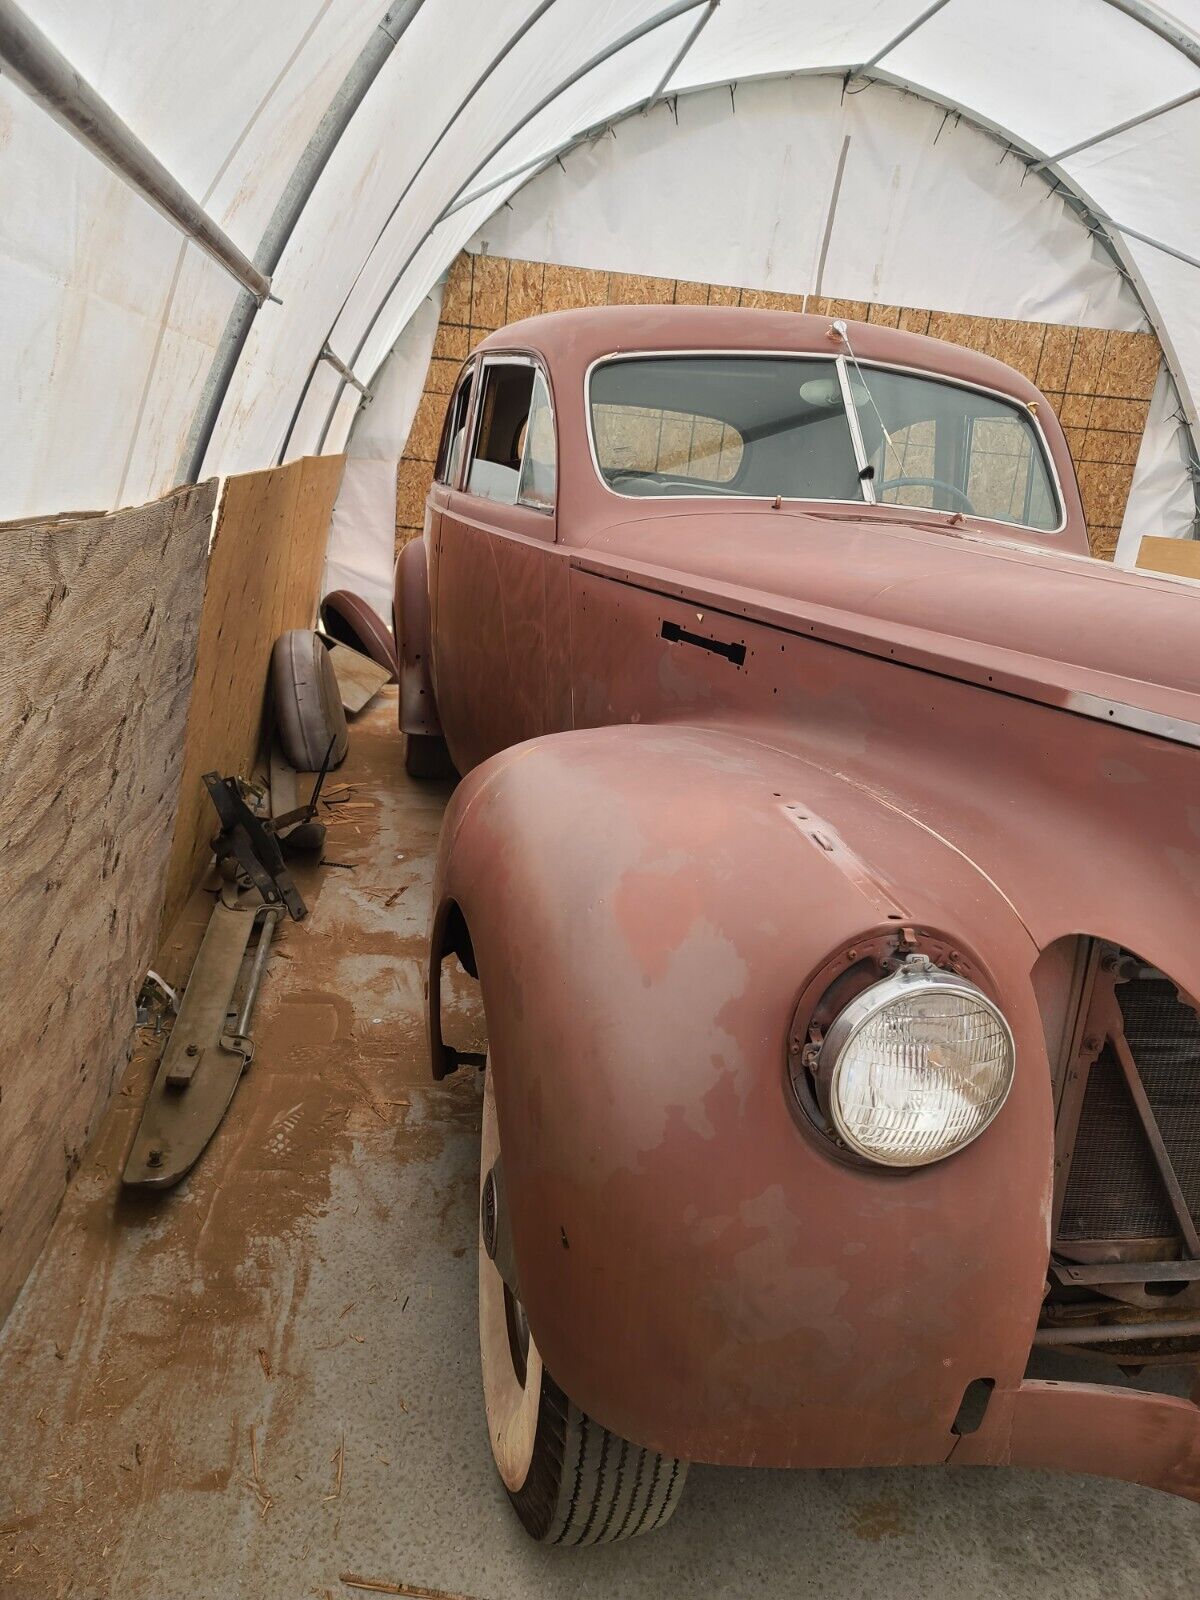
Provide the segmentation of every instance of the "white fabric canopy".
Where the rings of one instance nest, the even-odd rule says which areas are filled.
[[[405,329],[377,381],[371,400],[361,403],[347,446],[347,458],[333,515],[322,590],[350,589],[371,606],[391,626],[392,580],[395,551],[395,520],[399,456],[420,400],[437,328],[442,296],[439,290],[423,301]]]
[[[800,75],[693,93],[648,117],[634,116],[545,169],[484,223],[469,248],[509,257],[758,288],[790,294],[814,293],[982,316],[1134,330],[1148,326],[1140,301],[1074,210],[1029,176],[1025,163],[1001,156],[993,139],[919,97],[879,86],[867,94],[843,95],[840,78]]]
[[[1000,160],[995,138],[919,96],[878,85],[868,94],[842,94],[842,79],[800,74],[690,93],[677,103],[669,138],[662,138],[663,114],[631,117],[547,167],[485,222],[469,249],[510,257],[717,283],[738,282],[790,294],[823,291],[844,297],[991,317],[1127,330],[1146,329],[1147,314],[1115,261],[1064,197],[1029,177],[1027,164],[1011,156]],[[1130,495],[1118,559],[1133,565],[1142,535],[1187,537],[1196,514],[1177,396],[1165,370],[1158,385]]]
[[[344,442],[359,401],[321,354],[326,344],[367,383],[456,251],[547,160],[589,129],[637,110],[651,95],[804,72],[845,85],[865,145],[880,84],[902,87],[1009,142],[1023,164],[1051,163],[1024,176],[1033,194],[1057,184],[1103,230],[1161,340],[1191,427],[1200,393],[1199,99],[1102,138],[1106,131],[1200,90],[1200,0],[1176,0],[1170,12],[1139,0],[942,0],[638,0],[426,0],[384,7],[383,0],[214,0],[204,8],[156,0],[24,0],[24,10],[248,258],[299,185],[303,202],[270,269],[275,302],[257,311],[240,351],[226,328],[242,293],[235,281],[8,80],[0,82],[0,334],[9,369],[0,392],[0,518],[106,505],[153,496],[177,480],[192,440],[209,437],[202,470],[233,471]],[[1079,269],[1077,229],[1067,258],[1037,256],[1038,295],[1051,300]],[[302,180],[338,103],[351,108],[310,192]],[[906,196],[910,229],[924,206],[931,231],[939,226],[935,172],[927,196]],[[978,278],[992,240],[982,235],[962,274]],[[659,140],[670,142],[675,119],[664,105],[651,114]],[[381,63],[361,98],[361,62],[372,50]],[[788,139],[787,125],[762,125],[764,149]],[[613,217],[614,248],[627,233],[625,216]]]

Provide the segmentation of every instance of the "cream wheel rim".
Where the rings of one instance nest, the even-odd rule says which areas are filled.
[[[478,1252],[480,1350],[485,1406],[492,1452],[503,1482],[510,1491],[517,1492],[524,1486],[533,1457],[542,1382],[542,1362],[534,1342],[525,1330],[523,1313],[487,1253],[480,1222]],[[485,1181],[500,1150],[492,1071],[489,1063],[485,1078],[481,1144],[480,1214]]]

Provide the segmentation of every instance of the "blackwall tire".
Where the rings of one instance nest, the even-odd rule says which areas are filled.
[[[659,1528],[669,1520],[682,1494],[688,1463],[635,1445],[597,1424],[569,1399],[544,1369],[531,1335],[519,1375],[513,1343],[513,1301],[484,1246],[481,1226],[479,1246],[479,1311],[481,1362],[489,1435],[494,1460],[515,1511],[531,1537],[544,1544],[581,1545],[616,1542]],[[500,1149],[490,1069],[485,1078],[480,1193]]]
[[[406,734],[404,738],[404,767],[409,776],[421,780],[442,779],[454,776],[454,769],[444,740],[437,736]]]

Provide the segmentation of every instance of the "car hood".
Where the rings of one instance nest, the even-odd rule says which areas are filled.
[[[887,515],[765,509],[725,511],[663,510],[609,525],[575,554],[578,565],[796,631],[803,631],[1001,689],[1138,724],[1138,711],[1155,721],[1150,731],[1170,733],[1200,744],[1200,652],[1196,642],[1200,592],[1186,582],[1118,569],[1091,557],[996,540],[961,528],[938,531]]]

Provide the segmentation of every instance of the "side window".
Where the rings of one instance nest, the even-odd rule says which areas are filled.
[[[531,362],[494,360],[484,362],[475,428],[475,440],[466,483],[466,491],[508,505],[520,503],[541,510],[553,510],[556,485],[556,460],[553,410],[545,378]]]
[[[524,452],[518,487],[519,502],[541,509],[553,509],[556,489],[556,454],[553,411],[545,378],[539,370],[535,378],[524,446]]]
[[[435,479],[440,482],[454,484],[463,451],[466,424],[474,378],[474,367],[470,364],[460,376],[447,413],[435,469]]]
[[[530,412],[535,369],[524,363],[488,362],[484,367],[475,434],[475,444],[466,486],[469,492],[507,504],[516,504]]]

